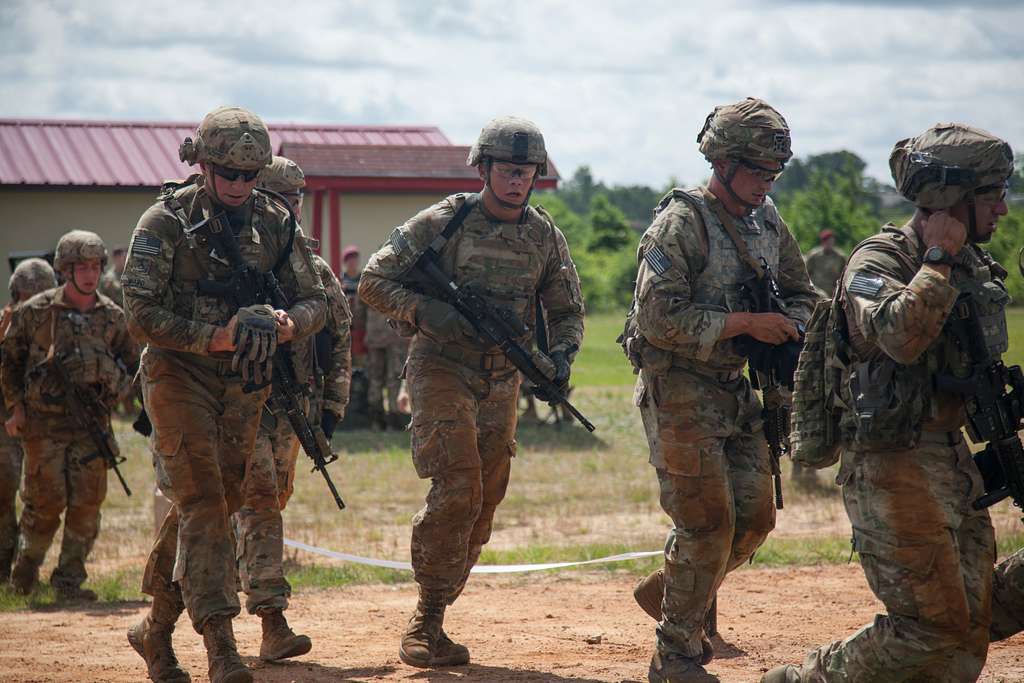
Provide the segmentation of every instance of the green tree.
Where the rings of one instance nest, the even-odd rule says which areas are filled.
[[[591,203],[588,217],[591,228],[591,232],[588,248],[594,251],[602,252],[617,251],[632,241],[633,233],[629,222],[624,214],[619,208],[612,204],[607,195],[601,193],[594,196]]]
[[[858,175],[817,170],[812,173],[806,188],[791,192],[780,204],[780,211],[801,247],[805,252],[817,244],[820,231],[830,228],[836,235],[836,242],[847,249],[877,231],[879,227],[877,215],[865,194]]]

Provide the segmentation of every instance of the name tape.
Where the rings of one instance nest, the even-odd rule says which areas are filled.
[[[619,562],[664,555],[664,551],[637,551],[618,554],[595,559],[578,561],[528,564],[494,565],[478,565],[472,568],[471,573],[478,574],[495,574],[516,573],[556,569],[587,565]],[[311,545],[298,541],[286,538],[283,545],[334,559],[365,565],[407,571],[412,571],[412,565],[407,562],[370,558],[331,550]]]

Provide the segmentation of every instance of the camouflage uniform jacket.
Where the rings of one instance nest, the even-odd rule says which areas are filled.
[[[102,274],[99,285],[99,291],[113,301],[119,306],[123,307],[123,290],[121,284],[121,275],[112,266]]]
[[[636,288],[636,322],[639,331],[650,344],[671,352],[678,363],[700,366],[715,371],[735,371],[742,368],[747,360],[736,351],[733,339],[719,340],[728,313],[749,311],[749,305],[741,293],[741,284],[754,276],[742,258],[710,204],[719,201],[705,187],[695,190],[673,190],[659,205],[655,219],[642,238],[638,250],[639,269]],[[769,197],[764,204],[745,217],[733,219],[737,232],[754,258],[764,257],[778,280],[790,320],[806,323],[818,298],[809,280],[799,248]]]
[[[63,286],[41,292],[14,308],[10,325],[3,342],[3,361],[0,380],[8,409],[19,403],[25,404],[27,418],[24,436],[28,438],[58,432],[62,434],[76,431],[67,418],[63,385],[56,373],[47,363],[51,353],[66,358],[65,365],[75,383],[90,387],[105,406],[112,407],[131,384],[130,370],[138,361],[136,347],[128,333],[124,314],[120,307],[104,295],[98,293],[96,306],[82,313],[65,303]]]
[[[201,279],[228,280],[232,269],[199,240],[187,240],[184,230],[216,212],[204,189],[201,176],[194,176],[184,183],[166,185],[157,202],[144,213],[134,231],[122,282],[129,327],[136,340],[164,353],[187,354],[188,362],[213,363],[230,358],[230,352],[210,357],[208,346],[217,327],[225,325],[237,311],[230,301],[198,293],[197,284]],[[254,192],[252,197],[240,210],[242,227],[236,236],[244,260],[265,273],[272,269],[287,246],[290,231],[288,211],[264,194]],[[296,229],[291,253],[278,272],[278,278],[291,305],[288,312],[296,326],[294,340],[298,341],[316,332],[323,324],[326,306],[322,285],[312,265],[310,251],[300,229]]]
[[[536,293],[540,297],[547,315],[551,351],[575,349],[583,342],[584,309],[578,276],[563,235],[543,209],[528,208],[526,218],[519,223],[501,223],[485,214],[481,202],[470,211],[441,254],[441,268],[461,286],[468,286],[499,305],[511,309],[531,332],[535,321]],[[390,238],[371,258],[363,272],[359,288],[360,298],[389,318],[416,325],[418,307],[429,297],[421,292],[432,290],[413,268],[418,257],[440,233],[465,201],[466,195],[458,194],[449,197],[421,212],[393,231]],[[466,339],[455,344],[471,351],[492,352],[497,350],[485,347],[483,342]],[[426,336],[419,332],[416,340]]]
[[[351,356],[351,329],[352,313],[348,304],[348,299],[343,290],[340,282],[326,262],[318,256],[314,258],[314,264],[324,285],[327,301],[327,319],[324,329],[328,331],[332,340],[331,351],[331,367],[324,379],[322,398],[322,408],[330,411],[341,419],[349,400],[349,391],[352,367]]]
[[[388,324],[388,318],[374,309],[368,309],[366,313],[366,344],[368,348],[385,348],[396,346],[408,345],[408,340],[400,336],[392,325]]]
[[[884,387],[872,377],[870,381],[897,402],[906,401],[906,427],[941,432],[958,431],[967,421],[962,397],[933,391],[932,380],[936,373],[962,373],[969,361],[956,346],[945,330],[945,323],[961,290],[978,286],[985,297],[981,305],[993,318],[994,324],[986,326],[986,341],[996,355],[1005,352],[1007,343],[1004,308],[1009,298],[1002,280],[1006,272],[979,246],[968,244],[959,253],[949,281],[930,269],[921,269],[924,245],[910,225],[900,228],[887,224],[882,233],[891,247],[875,239],[852,254],[843,282],[843,302],[854,361],[878,361],[886,357],[897,365],[891,380],[894,386]],[[848,424],[855,417],[848,413],[843,420]]]
[[[806,265],[808,273],[813,284],[821,293],[830,297],[832,296],[846,263],[846,256],[838,249],[826,250],[820,245],[810,250],[806,257]]]

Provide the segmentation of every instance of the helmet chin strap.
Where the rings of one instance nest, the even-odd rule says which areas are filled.
[[[486,189],[490,189],[492,198],[502,207],[510,210],[517,209],[521,209],[522,213],[520,217],[520,222],[525,220],[527,208],[534,189],[537,178],[537,174],[535,173],[529,189],[523,201],[519,203],[509,202],[500,198],[493,190],[490,178],[493,165],[493,159],[489,158],[486,161],[486,167],[487,171],[484,185]]]
[[[973,193],[970,193],[966,200],[968,211],[968,218],[967,235],[969,241],[976,244],[986,242],[990,240],[991,236],[982,239],[978,232],[976,209],[976,202]]]
[[[713,174],[726,189],[733,200],[742,205],[745,209],[745,213],[750,213],[756,209],[759,205],[750,203],[739,196],[732,188],[732,181],[733,181],[739,166],[738,162],[731,159],[724,178],[720,175],[717,169],[713,167]]]
[[[83,296],[89,296],[96,292],[85,292],[77,283],[75,276],[74,268],[72,265],[69,275],[68,280],[76,291]]]

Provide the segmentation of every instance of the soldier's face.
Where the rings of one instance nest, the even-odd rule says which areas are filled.
[[[223,168],[211,165],[200,164],[207,181],[207,186],[212,192],[213,197],[222,204],[232,208],[242,206],[250,197],[258,181],[256,172],[244,172],[234,169]]]
[[[782,170],[782,165],[777,162],[767,161],[761,161],[753,162],[744,160],[739,163],[732,183],[732,189],[742,200],[751,205],[758,206],[763,204],[775,181]]]
[[[498,161],[492,164],[488,175],[486,164],[481,164],[478,168],[481,177],[488,185],[495,196],[500,200],[513,205],[520,205],[525,202],[534,180],[537,170],[537,164],[520,164]]]
[[[88,259],[74,264],[72,269],[75,284],[80,291],[85,294],[91,294],[95,292],[98,286],[102,272],[100,259]]]
[[[1006,189],[1003,185],[976,193],[974,200],[975,222],[975,234],[967,236],[972,242],[981,243],[986,243],[990,241],[997,228],[997,224],[1000,218],[1008,213],[1008,207],[1006,199]],[[970,206],[965,200],[950,209],[950,214],[965,225],[970,225],[969,218]]]

